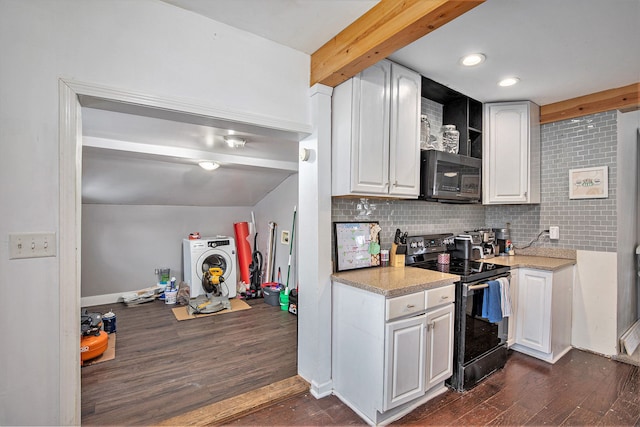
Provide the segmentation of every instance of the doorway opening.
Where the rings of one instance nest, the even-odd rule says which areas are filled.
[[[207,120],[225,124],[232,123],[229,119],[214,118],[207,109],[200,106],[191,106],[175,101],[154,99],[136,94],[95,86],[61,80],[59,86],[60,102],[60,282],[66,285],[60,287],[60,322],[61,338],[60,367],[61,381],[60,406],[61,422],[67,424],[79,424],[81,417],[80,409],[81,395],[81,374],[78,362],[80,358],[78,342],[81,300],[82,200],[82,165],[83,134],[82,107],[95,107],[99,105],[106,110],[118,108],[127,113],[136,112],[142,116],[151,114],[160,116],[189,117],[196,121]],[[260,117],[254,117],[245,114],[240,121],[234,116],[240,128],[263,132],[270,135],[280,135],[297,142],[308,134],[307,126],[303,125],[291,130],[291,123],[279,125]],[[297,144],[293,156],[297,158]],[[282,169],[290,166],[279,164]]]

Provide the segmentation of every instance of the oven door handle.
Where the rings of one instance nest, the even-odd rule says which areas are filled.
[[[469,290],[476,290],[486,288],[488,288],[488,283],[483,283],[481,284],[469,286],[466,288]]]
[[[488,285],[487,281],[496,280],[503,277],[510,278],[511,276],[510,272],[506,272],[506,273],[501,274],[488,278],[479,280],[474,282],[470,282],[464,283],[464,286],[469,289],[474,289],[471,287],[478,285]]]

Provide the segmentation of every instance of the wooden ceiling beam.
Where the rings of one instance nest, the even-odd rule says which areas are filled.
[[[311,69],[310,86],[318,83],[334,87],[350,78],[366,68],[378,62],[403,47],[415,41],[484,2],[484,0],[382,0],[379,3],[311,55]]]
[[[631,111],[640,109],[640,82],[626,86],[607,90],[563,101],[541,106],[540,117],[540,123],[542,124],[565,120],[606,111],[618,109],[624,111]]]

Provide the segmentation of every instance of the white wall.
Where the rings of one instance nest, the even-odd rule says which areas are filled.
[[[82,213],[82,277],[81,292],[84,307],[89,297],[132,291],[152,286],[156,283],[155,268],[164,267],[171,267],[171,275],[181,281],[183,272],[182,259],[182,241],[192,232],[199,232],[203,238],[221,235],[234,237],[233,223],[247,220],[251,208],[244,207],[147,206],[83,204]]]
[[[258,234],[258,249],[263,255],[263,267],[266,268],[268,251],[269,229],[269,221],[277,224],[275,237],[276,243],[274,269],[274,281],[277,281],[278,266],[280,267],[282,278],[281,283],[286,284],[290,249],[289,245],[281,243],[281,232],[286,229],[291,236],[293,220],[293,211],[298,199],[298,174],[293,174],[274,190],[262,199],[253,209],[256,221],[256,226]],[[296,220],[296,228],[294,232],[294,242],[291,271],[289,277],[289,286],[291,290],[296,287],[297,268],[297,236],[300,231]],[[251,236],[250,247],[254,249],[253,235]],[[266,272],[263,276],[263,281],[267,281]]]
[[[0,51],[3,57],[0,72],[0,183],[0,282],[3,290],[14,289],[21,301],[28,301],[29,313],[25,313],[23,304],[7,304],[0,312],[0,340],[3,344],[0,360],[0,424],[56,425],[61,423],[60,415],[59,336],[54,325],[59,324],[59,288],[65,283],[58,283],[59,258],[8,260],[8,234],[12,232],[55,231],[59,230],[58,109],[58,78],[65,78],[163,97],[188,100],[222,109],[238,110],[299,123],[309,123],[308,81],[309,77],[309,56],[156,0],[28,0],[0,0]]]
[[[572,346],[606,355],[617,355],[617,254],[612,252],[578,251],[577,253],[577,261],[573,296],[572,319]]]
[[[289,257],[289,246],[279,242],[282,229],[291,232],[294,207],[297,203],[298,175],[294,173],[253,207],[208,207],[82,204],[82,306],[114,302],[123,293],[154,285],[156,281],[154,270],[159,267],[170,267],[172,275],[180,280],[183,274],[182,241],[192,232],[199,232],[203,238],[221,235],[235,237],[234,222],[251,222],[251,211],[255,215],[258,232],[258,248],[264,258],[263,268],[266,264],[269,230],[268,224],[271,220],[277,224],[274,281],[280,266],[282,274],[282,283],[286,283]],[[290,287],[296,287],[296,253],[292,257],[292,267],[290,277]],[[247,239],[254,250],[254,241],[252,233]]]

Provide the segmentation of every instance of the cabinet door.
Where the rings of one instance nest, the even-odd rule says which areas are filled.
[[[381,61],[358,74],[354,81],[353,108],[351,155],[351,191],[355,193],[387,194],[389,190],[389,122],[391,63],[387,61]]]
[[[389,177],[390,186],[389,195],[419,196],[420,141],[421,83],[421,75],[396,64],[392,64],[391,71],[391,97],[390,116]]]
[[[453,370],[453,345],[454,323],[454,304],[449,304],[426,314],[427,316],[427,326],[426,373],[425,390],[451,377]]]
[[[384,411],[414,399],[423,395],[425,391],[424,385],[425,349],[425,335],[426,315],[422,315],[388,323],[386,329],[384,391]]]
[[[530,101],[501,103],[485,104],[485,141],[483,163],[483,204],[536,203],[540,203],[540,160],[539,107]]]
[[[526,269],[519,269],[516,321],[516,343],[529,348],[545,353],[549,353],[551,346],[551,320],[552,272]]]
[[[508,333],[507,344],[510,348],[515,342],[517,319],[518,295],[518,269],[511,269],[510,287],[510,291],[512,314],[508,319]]]

